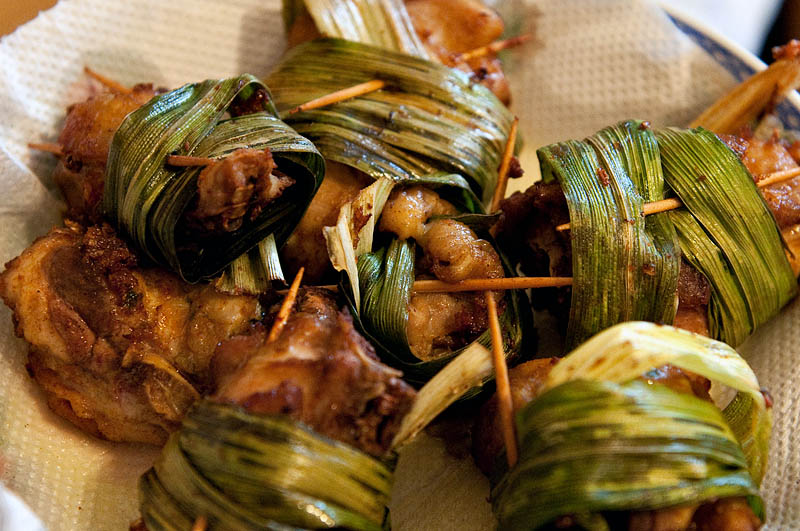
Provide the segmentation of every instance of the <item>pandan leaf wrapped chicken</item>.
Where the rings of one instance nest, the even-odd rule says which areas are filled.
[[[231,79],[192,84],[154,98],[128,116],[117,130],[109,152],[102,206],[108,218],[152,260],[174,270],[190,282],[210,278],[241,257],[240,265],[264,263],[263,258],[276,258],[275,251],[288,237],[315,193],[324,173],[324,161],[312,144],[278,119],[267,88],[254,77],[246,75]],[[166,159],[171,155],[200,157],[212,159],[207,167],[182,168],[170,165]],[[253,275],[245,281],[251,289],[263,288],[264,283]],[[229,108],[244,114],[223,120]],[[255,255],[252,261],[245,256],[249,251]]]
[[[364,2],[284,2],[284,12],[291,51],[268,80],[283,118],[315,143],[327,160],[326,178],[305,217],[280,253],[289,275],[304,267],[308,281],[331,281],[333,277],[321,233],[322,226],[334,225],[340,207],[354,199],[357,192],[379,177],[400,180],[439,177],[487,204],[494,189],[501,150],[513,119],[507,109],[478,84],[477,74],[457,60],[458,53],[482,47],[496,39],[504,29],[498,15],[475,0],[460,0],[456,2],[379,0]],[[384,89],[318,109],[294,113],[296,106],[333,92],[366,83],[383,83]],[[507,98],[508,89],[497,61],[490,52],[469,61],[501,99]],[[334,38],[311,43],[306,41],[320,36],[319,27],[323,36]],[[474,204],[474,197],[464,199]]]
[[[567,342],[571,347],[617,322],[643,319],[666,324],[675,321],[681,254],[711,285],[708,329],[712,336],[737,346],[758,326],[774,315],[796,294],[796,281],[785,254],[778,226],[744,165],[723,141],[707,130],[665,129],[653,132],[643,122],[627,121],[603,130],[581,142],[572,140],[539,149],[544,184],[558,181],[570,212],[573,286]],[[643,203],[664,199],[668,193],[676,195],[686,208],[644,217]]]
[[[765,470],[771,421],[768,404],[750,367],[733,349],[723,343],[671,327],[631,321],[609,328],[581,345],[561,360],[536,360],[512,369],[511,381],[516,393],[516,425],[520,459],[510,470],[497,453],[497,445],[477,443],[475,447],[484,470],[493,475],[492,504],[501,529],[697,529],[757,529],[765,518],[765,509],[758,490]],[[710,398],[707,378],[735,392],[733,399],[720,410]],[[478,424],[478,439],[486,443],[496,430],[497,417],[488,406]]]
[[[365,334],[375,343],[383,360],[403,371],[410,382],[420,385],[461,354],[471,343],[490,344],[487,313],[483,293],[423,293],[414,291],[414,281],[421,278],[435,278],[449,283],[475,278],[500,278],[511,274],[493,245],[488,230],[496,220],[496,215],[462,213],[432,189],[420,185],[402,186],[382,178],[363,191],[355,201],[344,207],[337,225],[324,229],[334,267],[345,273],[342,291],[349,300],[356,320]],[[501,316],[506,354],[513,358],[518,352],[523,340],[524,314],[517,293],[498,293],[493,294],[504,311]]]
[[[472,56],[470,52],[492,44],[504,33],[505,25],[500,16],[480,0],[367,0],[354,3],[346,0],[283,0],[284,21],[290,47],[323,36],[348,40],[441,63],[467,73],[474,81],[488,87],[506,105],[510,99],[510,90],[501,65],[494,52]]]
[[[501,245],[526,274],[537,276],[573,276],[573,286],[556,292],[534,294],[533,307],[552,309],[566,326],[567,345],[572,347],[606,327],[622,321],[641,319],[671,324],[738,345],[796,295],[796,227],[799,222],[796,194],[800,184],[797,178],[773,184],[771,174],[798,167],[785,143],[776,136],[755,137],[742,126],[775,103],[775,95],[785,95],[798,70],[797,46],[791,44],[779,51],[778,60],[767,70],[749,79],[697,120],[695,129],[664,128],[653,130],[647,122],[629,121],[611,126],[582,141],[566,141],[539,149],[543,179],[524,193],[517,193],[503,203],[504,217],[498,235]],[[652,215],[649,209],[668,199],[670,203]],[[718,129],[712,132],[702,127],[705,123]],[[737,127],[739,137],[729,134]]]
[[[215,354],[215,390],[210,398],[197,403],[188,414],[180,430],[171,437],[156,465],[140,480],[140,500],[144,522],[150,531],[189,528],[201,516],[210,529],[271,529],[306,528],[383,529],[395,460],[391,451],[395,434],[414,400],[414,390],[401,379],[401,374],[379,362],[371,345],[354,329],[349,314],[339,310],[331,292],[311,287],[300,291],[296,308],[275,340],[260,322],[249,331],[222,343]]]
[[[281,276],[276,249],[298,221],[322,178],[325,163],[312,144],[276,118],[266,86],[250,75],[189,85],[168,93],[142,84],[127,92],[101,93],[70,108],[59,141],[62,158],[54,176],[68,203],[66,227],[53,229],[12,261],[0,275],[0,296],[14,313],[17,334],[30,344],[29,372],[46,393],[49,407],[87,432],[111,440],[163,444],[191,404],[206,392],[210,383],[210,362],[216,345],[262,318],[263,307],[256,297]],[[185,155],[191,155],[190,167],[180,166]]]
[[[310,207],[310,215],[304,219],[282,252],[289,272],[306,266],[312,281],[322,278],[330,266],[321,233],[322,226],[334,224],[340,207],[374,179],[384,178],[397,182],[426,182],[438,187],[448,186],[450,197],[467,211],[480,212],[488,205],[494,191],[504,146],[513,120],[509,111],[485,88],[471,83],[463,73],[432,62],[370,46],[335,39],[324,39],[303,44],[290,51],[268,80],[279,110],[290,125],[314,142],[327,161],[327,174],[319,195]],[[316,110],[285,114],[304,102],[338,90],[375,79],[386,82],[388,86],[381,90]]]

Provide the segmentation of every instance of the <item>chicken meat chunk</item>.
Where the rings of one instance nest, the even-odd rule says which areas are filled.
[[[316,287],[300,290],[294,311],[277,339],[270,343],[267,329],[259,322],[247,332],[222,342],[216,352],[213,363],[216,386],[215,399],[240,405],[253,413],[287,415],[308,425],[318,433],[349,444],[375,456],[384,455],[415,397],[415,391],[401,379],[401,373],[382,364],[378,359],[373,348],[354,328],[350,314],[339,310],[331,292]]]
[[[176,429],[187,408],[209,387],[209,365],[216,346],[221,341],[248,328],[251,321],[261,317],[260,303],[253,297],[220,294],[210,285],[188,285],[176,276],[161,269],[140,267],[125,243],[107,226],[92,226],[85,230],[73,224],[56,229],[36,241],[0,273],[0,296],[12,310],[16,333],[29,343],[28,370],[44,391],[51,409],[87,432],[110,440],[162,444],[172,430]]]

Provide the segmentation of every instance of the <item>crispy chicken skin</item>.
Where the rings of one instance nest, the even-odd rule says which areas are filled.
[[[710,501],[701,505],[678,506],[646,511],[632,511],[622,516],[620,528],[624,525],[630,531],[687,531],[691,529],[706,531],[755,531],[762,525],[743,497],[735,497]],[[480,409],[472,434],[473,443],[472,452],[476,463],[483,473],[490,476],[504,445],[501,431],[498,399],[496,394]],[[513,412],[518,411],[539,396],[551,370],[558,362],[559,358],[542,358],[520,364],[509,371]],[[675,391],[694,395],[710,402],[710,382],[705,378],[666,364],[649,372],[641,377],[646,382],[663,384]],[[578,529],[569,515],[564,515],[553,528],[561,529]]]
[[[138,84],[127,94],[118,94],[103,92],[95,95],[83,102],[71,105],[68,109],[63,129],[57,141],[62,147],[63,155],[54,173],[54,179],[65,198],[68,206],[67,217],[84,222],[98,222],[100,218],[98,207],[103,194],[106,165],[111,142],[116,131],[126,116],[147,102],[158,93],[150,84]]]
[[[57,228],[37,240],[17,258],[9,262],[0,277],[0,296],[13,312],[16,333],[30,344],[28,370],[43,389],[53,410],[89,433],[111,440],[163,444],[169,432],[176,428],[187,408],[208,384],[209,361],[218,342],[246,329],[251,321],[260,317],[259,303],[252,297],[221,295],[209,286],[190,286],[168,271],[138,267],[136,258],[108,226],[92,226],[85,230],[69,223],[67,228]]]
[[[330,292],[319,288],[301,289],[296,302],[296,310],[289,318],[280,336],[273,342],[268,342],[268,330],[261,324],[255,325],[246,333],[221,342],[212,361],[217,390],[214,396],[219,401],[236,403],[255,413],[288,415],[307,424],[319,433],[354,446],[377,457],[386,453],[403,417],[409,409],[415,397],[415,391],[401,379],[401,373],[380,363],[373,348],[354,328],[349,314],[339,310]]]
[[[486,86],[505,104],[510,103],[510,90],[499,60],[492,56],[479,57],[466,62],[459,58],[458,54],[486,46],[499,38],[504,30],[503,22],[496,12],[488,8],[478,0],[406,0],[405,4],[417,35],[431,54],[444,64],[464,71],[471,74],[473,80]],[[304,11],[287,30],[287,39],[289,48],[321,36],[309,14]]]
[[[413,238],[423,252],[417,254],[416,272],[419,279],[432,276],[449,283],[474,278],[502,278],[504,271],[499,256],[488,241],[481,239],[467,226],[455,220],[430,218],[457,212],[453,206],[439,197],[437,193],[421,186],[395,189],[387,201],[379,222],[379,229],[393,234],[402,239]],[[467,344],[483,332],[488,326],[485,298],[481,293],[415,293],[410,298],[407,336],[411,350],[419,359],[432,359]],[[502,311],[502,294],[494,293]]]
[[[459,54],[485,46],[500,38],[504,30],[503,21],[496,12],[488,8],[479,0],[406,0],[406,6],[417,34],[428,50],[444,64],[451,66],[472,74],[473,80],[487,86],[506,106],[511,102],[510,89],[499,60],[492,56],[479,57],[466,62],[459,58]]]

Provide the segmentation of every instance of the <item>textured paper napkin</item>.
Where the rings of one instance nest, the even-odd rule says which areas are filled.
[[[266,74],[285,48],[278,0],[197,0],[108,2],[104,0],[64,0],[0,42],[0,264],[16,256],[35,238],[59,222],[61,204],[51,182],[52,157],[29,152],[27,142],[55,140],[67,105],[84,97],[92,88],[81,71],[85,64],[125,84],[147,81],[171,88],[192,81],[247,72]],[[519,10],[513,22],[536,34],[536,42],[510,54],[514,104],[528,148],[521,158],[529,176],[513,184],[517,189],[528,185],[536,172],[535,147],[552,141],[585,136],[617,120],[632,117],[648,119],[657,124],[683,125],[734,82],[728,74],[672,26],[660,9],[646,2],[629,0],[545,0],[527,3],[519,0],[502,4]],[[0,451],[4,463],[2,481],[29,504],[51,530],[123,529],[137,516],[135,482],[156,456],[154,448],[106,443],[86,436],[50,412],[24,370],[26,345],[14,336],[9,311],[3,306],[0,310]],[[800,458],[794,426],[800,423],[800,333],[794,324],[800,316],[797,302],[761,330],[742,348],[775,398],[775,429],[771,450],[771,465],[763,490],[768,505],[770,530],[800,528]],[[437,439],[424,437],[402,452],[391,513],[395,529],[488,529],[494,525],[487,501],[488,485],[468,460],[451,456]]]

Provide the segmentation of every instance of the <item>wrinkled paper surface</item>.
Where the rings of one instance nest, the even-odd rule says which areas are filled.
[[[26,143],[55,141],[67,106],[97,89],[82,72],[84,64],[127,85],[142,81],[173,88],[187,82],[248,72],[264,76],[285,49],[278,0],[197,0],[108,2],[104,0],[64,0],[0,42],[0,264],[15,257],[35,238],[60,222],[61,202],[49,176],[54,164],[53,156],[29,151]],[[643,118],[657,125],[683,125],[734,83],[733,78],[679,31],[657,7],[641,0],[518,1],[508,3],[520,11],[512,21],[535,35],[537,41],[511,53],[509,66],[514,98],[513,109],[519,116],[527,148],[521,159],[529,175],[511,185],[514,190],[526,187],[536,173],[535,147],[549,142],[583,137],[622,118]],[[152,447],[107,443],[87,436],[50,412],[41,393],[25,372],[26,345],[14,336],[9,310],[0,304],[0,479],[23,499],[51,530],[125,529],[137,515],[136,480],[158,454]],[[742,349],[776,402],[770,468],[762,490],[768,504],[769,529],[800,529],[800,454],[795,426],[800,425],[800,326],[800,305],[796,302],[754,336]],[[424,436],[402,453],[392,507],[394,529],[489,529],[495,525],[487,502],[488,484],[467,459],[451,456],[439,440]]]

